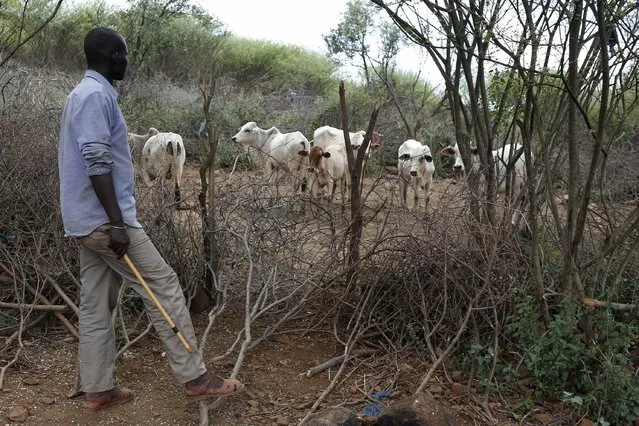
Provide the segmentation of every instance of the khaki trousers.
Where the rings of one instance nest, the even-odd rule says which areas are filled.
[[[127,254],[164,308],[186,339],[193,351],[188,353],[166,322],[144,289],[132,273],[123,259],[118,260],[113,252],[108,248],[109,238],[109,225],[102,225],[89,235],[78,239],[81,243],[80,260],[81,288],[79,312],[79,368],[82,391],[91,393],[105,391],[114,387],[114,371],[116,350],[114,330],[112,324],[112,314],[116,304],[121,278],[126,279],[143,300],[150,320],[163,343],[169,364],[176,379],[182,383],[195,379],[207,371],[198,347],[192,323],[177,275],[161,256],[143,229],[127,227],[130,244]]]

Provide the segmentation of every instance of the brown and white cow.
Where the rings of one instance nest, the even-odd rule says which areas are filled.
[[[348,166],[346,150],[343,146],[335,145],[331,145],[325,149],[316,145],[309,150],[299,150],[299,155],[309,157],[309,172],[313,173],[319,188],[319,192],[323,195],[327,186],[331,187],[329,199],[332,203],[337,184],[341,185],[342,201],[344,204],[347,200],[346,192],[350,192],[351,180]]]

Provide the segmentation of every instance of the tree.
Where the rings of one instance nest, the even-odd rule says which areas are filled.
[[[168,25],[174,17],[185,15],[189,9],[189,0],[128,0],[129,7],[122,15],[122,20],[119,26],[124,38],[128,40],[131,59],[131,67],[133,71],[139,71],[150,60],[152,55],[166,47]]]
[[[0,4],[0,68],[4,65],[16,54],[19,49],[27,43],[47,26],[55,17],[59,11],[62,4],[62,0],[34,2],[11,0],[4,4]]]
[[[323,37],[330,55],[337,59],[339,63],[344,63],[352,58],[358,58],[359,62],[352,64],[362,69],[367,87],[370,87],[371,79],[371,74],[369,60],[369,53],[370,49],[368,37],[372,27],[375,10],[363,0],[352,0],[347,3],[347,9],[336,29],[330,30],[329,34]]]

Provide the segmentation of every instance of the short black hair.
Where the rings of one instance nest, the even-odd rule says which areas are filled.
[[[86,35],[84,41],[84,50],[88,66],[91,67],[102,64],[110,60],[113,53],[123,50],[125,46],[124,39],[120,33],[112,29],[104,27],[97,27],[90,30]]]

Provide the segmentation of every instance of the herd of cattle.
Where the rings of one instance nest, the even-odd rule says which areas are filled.
[[[300,132],[282,133],[275,127],[263,130],[254,122],[248,122],[230,139],[244,147],[256,163],[264,168],[269,183],[278,183],[284,173],[290,173],[294,179],[294,191],[299,192],[317,186],[317,195],[326,195],[326,190],[330,191],[329,199],[332,203],[337,185],[341,186],[342,202],[346,202],[346,194],[350,192],[350,176],[343,130],[325,125],[316,129],[311,142]],[[180,201],[180,183],[186,156],[184,144],[180,135],[169,132],[161,132],[151,127],[146,135],[128,134],[132,156],[145,183],[150,187],[156,179],[175,180],[175,200]],[[419,141],[410,139],[401,144],[398,150],[397,163],[400,196],[403,206],[407,206],[407,193],[410,186],[414,196],[414,205],[417,206],[422,191],[427,211],[431,194],[431,185],[435,168],[430,148]],[[525,160],[521,152],[521,146],[516,144],[502,147],[493,151],[493,160],[496,165],[497,187],[502,194],[506,188],[507,165],[513,160],[513,187],[516,194],[523,190],[525,171]],[[454,157],[454,171],[463,174],[465,170],[458,144],[444,148],[441,155]],[[363,161],[380,148],[381,134],[374,131]],[[355,155],[363,144],[365,131],[350,133],[350,142]],[[475,148],[472,153],[472,168],[479,167],[479,157]]]

